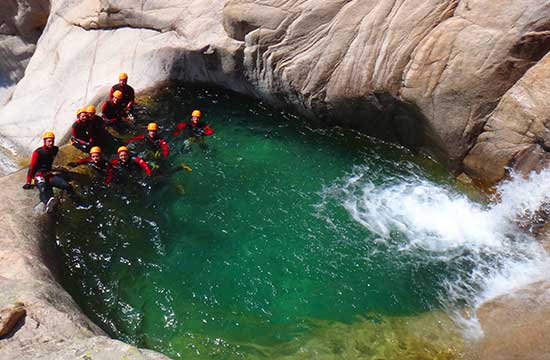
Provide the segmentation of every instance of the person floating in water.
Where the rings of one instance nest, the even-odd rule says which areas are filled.
[[[147,156],[147,158],[165,158],[169,156],[169,147],[166,141],[158,135],[158,124],[152,122],[147,125],[147,133],[145,134],[138,135],[128,140],[128,144],[134,143],[137,145],[145,145],[145,149],[148,154],[153,156]]]
[[[92,140],[89,131],[89,125],[87,121],[88,118],[87,113],[85,108],[81,108],[76,111],[77,117],[76,121],[73,124],[71,130],[71,137],[70,141],[73,146],[81,151],[87,153],[92,146]]]
[[[52,171],[52,165],[59,150],[54,144],[55,140],[55,134],[51,131],[45,131],[42,137],[43,141],[43,145],[35,150],[32,154],[26,181],[22,188],[26,190],[33,188],[32,181],[39,190],[39,196],[40,200],[44,205],[47,212],[52,212],[56,204],[56,202],[53,191],[53,187],[61,189],[68,193],[77,208],[88,208],[88,206],[82,203],[72,187],[67,181],[56,172]]]
[[[132,115],[133,106],[135,102],[135,94],[134,90],[131,86],[127,84],[128,78],[128,74],[123,72],[119,74],[119,81],[117,84],[113,85],[110,91],[109,98],[111,101],[114,97],[115,91],[120,91],[122,94],[122,98],[120,99],[121,105],[126,115]]]
[[[79,160],[75,162],[70,162],[66,165],[73,168],[82,165],[87,165],[99,173],[105,175],[109,162],[102,157],[102,152],[101,147],[95,146],[91,148],[89,157]]]
[[[184,144],[183,151],[187,152],[191,150],[191,145],[197,142],[202,149],[206,146],[204,142],[204,137],[214,134],[214,130],[206,123],[200,120],[202,114],[200,110],[193,110],[191,114],[191,119],[186,122],[181,122],[176,125],[176,128],[172,134],[173,136],[177,137],[183,135],[185,139]]]
[[[111,99],[103,103],[101,110],[102,114],[102,118],[106,126],[110,126],[119,132],[122,132],[128,128],[128,122],[129,120],[122,104],[123,93],[117,89],[113,94]]]
[[[107,185],[113,182],[116,183],[126,183],[129,179],[137,174],[141,170],[143,170],[147,176],[151,176],[152,171],[147,163],[140,156],[132,156],[126,146],[122,146],[117,149],[118,158],[111,161],[107,167],[105,183]]]

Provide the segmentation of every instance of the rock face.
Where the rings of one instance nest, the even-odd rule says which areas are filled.
[[[47,237],[51,217],[35,215],[32,209],[38,198],[36,190],[22,191],[21,185],[25,180],[25,171],[21,171],[0,179],[0,185],[5,191],[0,207],[3,229],[0,238],[0,325],[8,324],[9,328],[6,335],[0,338],[0,359],[69,359],[82,358],[86,355],[93,359],[168,359],[158,353],[139,349],[109,338],[81,312],[70,296],[57,283],[52,273],[46,264],[52,266],[53,237]]]
[[[49,13],[49,1],[39,0],[8,0],[3,2],[0,16],[0,105],[2,105],[7,101],[17,82],[23,77],[25,69],[35,49],[38,40],[46,23]]]
[[[465,156],[468,175],[493,182],[504,175],[503,166],[516,164],[523,169],[536,168],[539,159],[545,159],[547,147],[541,143],[543,125],[532,128],[534,134],[514,139],[504,135],[514,131],[521,119],[503,119],[504,114],[510,114],[511,100],[516,95],[518,115],[526,115],[528,104],[540,115],[545,109],[541,101],[547,90],[542,86],[523,93],[527,98],[517,98],[518,94],[536,78],[543,84],[547,76],[543,58],[550,48],[550,7],[545,0],[466,1],[446,0],[352,0],[338,1],[306,0],[154,0],[143,2],[128,0],[58,0],[53,2],[47,27],[32,59],[10,102],[0,112],[0,131],[5,145],[24,155],[34,147],[42,130],[50,127],[59,133],[66,133],[73,119],[73,110],[87,103],[100,102],[119,71],[129,72],[131,84],[139,90],[170,80],[179,80],[212,83],[255,96],[331,123],[345,124],[428,152],[458,171],[462,170]],[[41,108],[40,116],[25,109]],[[526,72],[536,64],[539,71]],[[536,114],[539,124],[545,119]]]
[[[495,360],[521,360],[525,359],[536,360],[545,360],[550,359],[550,344],[548,340],[548,331],[550,327],[550,282],[544,281],[517,290],[513,293],[497,298],[483,304],[477,312],[483,327],[485,337],[480,343],[477,351],[480,359]]]

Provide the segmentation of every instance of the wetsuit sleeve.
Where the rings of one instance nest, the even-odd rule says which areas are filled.
[[[168,157],[169,155],[169,148],[167,142],[165,140],[161,140],[160,143],[160,145],[162,152],[163,157]]]
[[[109,95],[109,100],[112,100],[113,96],[113,94],[115,90],[114,86],[112,87],[111,88]]]
[[[37,169],[36,168],[38,160],[38,156],[39,156],[37,151],[34,151],[32,154],[31,160],[29,165],[29,169],[27,174],[26,183],[30,185],[35,174]]]
[[[176,137],[180,135],[183,129],[185,129],[187,125],[187,123],[183,122],[181,122],[176,125],[176,129],[173,131],[172,135]]]
[[[86,157],[88,158],[80,159],[77,161],[76,160],[76,164],[80,165],[90,163],[92,161],[91,157]]]
[[[129,144],[133,142],[138,142],[136,141],[144,140],[145,136],[145,135],[141,134],[143,135],[138,135],[129,139],[128,141],[127,139],[127,144]]]
[[[114,170],[115,160],[112,160],[107,166],[106,173],[106,177],[104,183],[105,185],[109,185],[112,181],[113,180],[113,176]]]
[[[152,172],[149,166],[148,165],[141,157],[137,156],[134,159],[135,162],[144,170],[147,175],[147,176],[151,176]]]
[[[214,130],[213,129],[208,126],[210,125],[205,125],[203,129],[204,131],[204,136],[209,136],[213,134],[214,134]]]

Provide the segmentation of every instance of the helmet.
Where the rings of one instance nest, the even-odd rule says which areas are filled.
[[[128,78],[128,77],[127,73],[123,72],[119,74],[119,80],[127,80]]]
[[[117,153],[126,152],[128,152],[129,151],[127,147],[125,146],[121,146],[117,149]]]
[[[113,92],[113,97],[118,99],[122,98],[122,92],[118,90],[117,90]]]
[[[99,146],[95,146],[90,149],[90,154],[97,153],[101,154],[102,151],[100,147]]]
[[[94,105],[90,105],[84,110],[88,113],[92,113],[94,114],[96,113],[96,109]]]
[[[193,110],[191,116],[194,117],[201,117],[201,111],[199,110]]]
[[[147,130],[150,131],[157,131],[158,129],[158,125],[156,123],[152,122],[147,125]]]
[[[86,108],[78,108],[76,112],[76,114],[77,116],[84,112],[86,112]]]
[[[53,132],[51,131],[45,131],[42,136],[42,139],[55,138],[55,136]]]

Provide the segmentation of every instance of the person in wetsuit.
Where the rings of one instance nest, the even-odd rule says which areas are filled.
[[[77,110],[77,119],[73,124],[71,130],[71,138],[70,143],[76,148],[86,153],[87,153],[92,146],[92,139],[89,132],[89,124],[87,120],[88,116],[85,108],[81,108]]]
[[[151,170],[147,163],[143,159],[138,156],[132,156],[126,146],[122,146],[117,149],[118,158],[111,161],[107,167],[105,183],[107,185],[113,182],[118,183],[124,183],[128,182],[129,178],[135,175],[140,171],[144,171],[147,176],[151,176]]]
[[[109,133],[105,127],[104,121],[101,117],[96,114],[96,109],[94,105],[89,105],[86,109],[87,116],[88,132],[92,146],[97,146],[101,147],[104,151],[110,151],[114,152],[116,148],[117,144],[117,140]]]
[[[122,132],[127,129],[128,119],[127,115],[122,104],[123,95],[121,91],[118,90],[114,91],[111,99],[104,102],[101,109],[102,115],[103,120],[105,125],[112,127],[119,132]]]
[[[132,109],[135,101],[135,93],[133,88],[127,84],[128,78],[128,74],[123,72],[119,74],[119,81],[117,84],[113,85],[110,91],[109,98],[111,100],[113,99],[115,91],[120,91],[122,94],[122,98],[120,99],[121,105],[127,114],[131,114]]]
[[[54,145],[55,139],[55,134],[51,131],[45,131],[42,136],[43,142],[42,146],[33,151],[25,184],[23,185],[23,189],[27,190],[33,187],[32,183],[34,179],[34,184],[38,188],[40,201],[44,204],[47,212],[51,212],[54,208],[56,204],[53,191],[53,187],[61,189],[67,192],[75,204],[77,208],[87,208],[87,206],[81,202],[78,196],[70,184],[58,174],[52,171],[52,164],[58,152],[59,148]]]
[[[147,133],[145,134],[138,135],[128,140],[127,144],[145,145],[145,150],[149,153],[153,155],[152,158],[165,158],[169,156],[169,147],[166,141],[158,135],[158,124],[152,122],[147,125]]]
[[[185,139],[184,144],[183,150],[187,152],[191,149],[192,143],[199,143],[199,146],[205,147],[204,141],[204,137],[214,134],[214,130],[206,123],[200,120],[202,114],[200,110],[193,110],[190,121],[178,123],[172,135],[176,137],[183,135]]]
[[[75,162],[69,162],[67,165],[70,167],[74,168],[81,165],[87,165],[99,173],[105,175],[109,162],[102,157],[102,151],[100,147],[96,146],[91,148],[89,157],[79,160]]]

